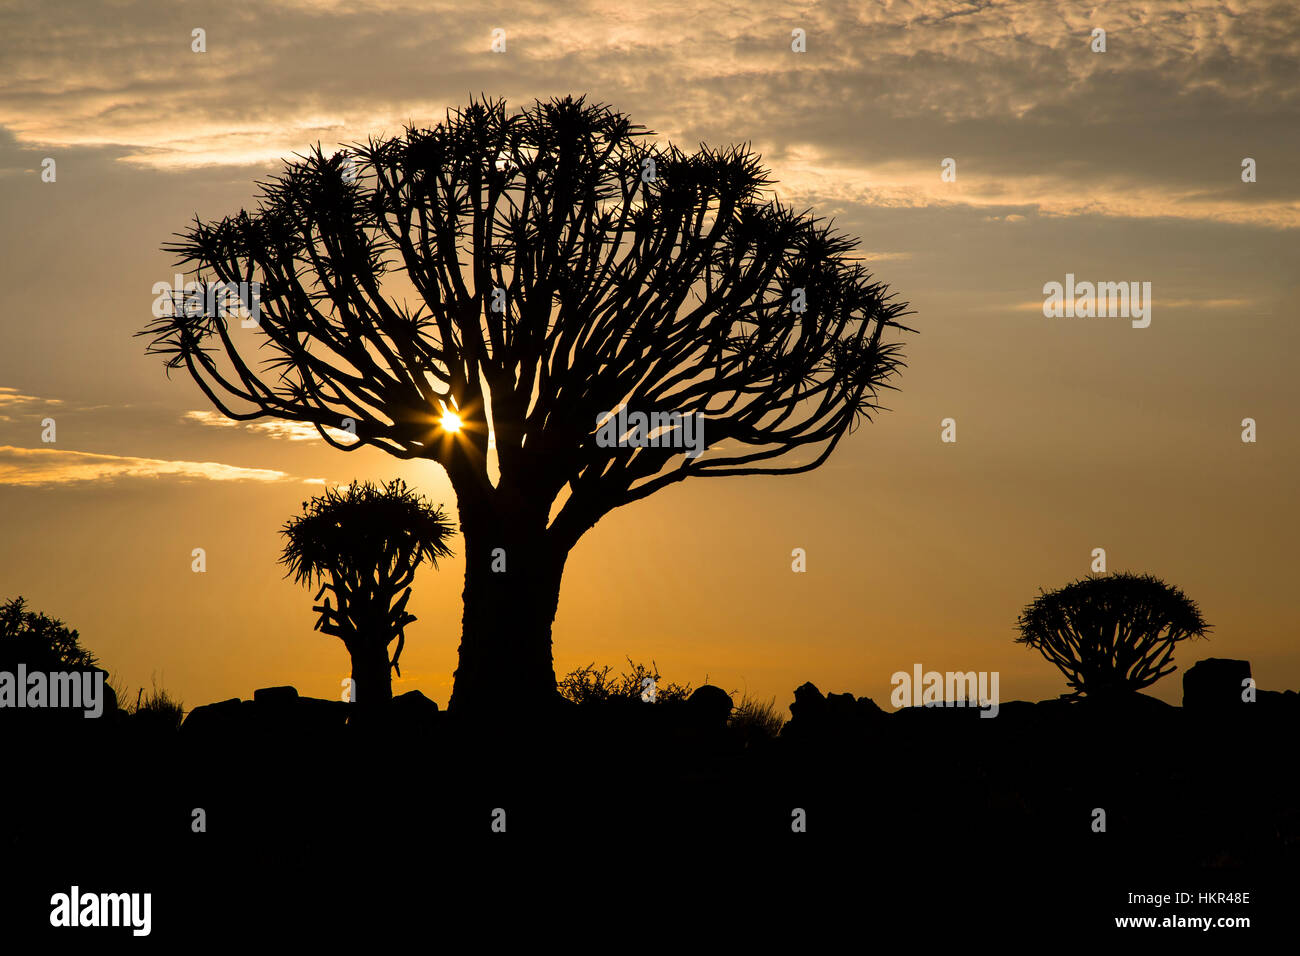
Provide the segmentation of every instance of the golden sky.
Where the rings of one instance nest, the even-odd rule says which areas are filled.
[[[1106,548],[1110,570],[1149,571],[1184,589],[1215,627],[1211,642],[1184,646],[1180,667],[1206,656],[1249,658],[1261,688],[1300,687],[1294,595],[1297,566],[1297,230],[1300,226],[1300,16],[1286,3],[1119,3],[540,3],[479,5],[469,14],[453,3],[27,3],[0,8],[0,322],[0,591],[65,620],[127,685],[158,680],[191,706],[281,683],[333,698],[350,667],[341,642],[313,633],[310,594],[282,576],[278,528],[325,482],[401,477],[436,502],[455,503],[437,465],[396,461],[371,448],[347,456],[283,423],[223,423],[185,374],[168,379],[134,334],[149,322],[153,284],[175,273],[159,246],[191,220],[236,212],[284,156],[434,121],[483,92],[520,106],[534,97],[588,93],[682,147],[752,142],[774,172],[778,196],[859,236],[875,273],[914,308],[905,369],[883,415],[847,438],[824,468],[805,476],[692,479],[606,517],[569,556],[554,635],[557,673],[591,662],[657,661],[663,676],[789,702],[802,681],[887,702],[895,670],[1000,670],[1002,699],[1045,699],[1066,689],[1055,669],[1014,641],[1017,612],[1039,592],[1087,574],[1093,548]],[[397,692],[417,687],[445,706],[459,638],[461,562],[419,572]],[[1152,282],[1152,325],[1135,330],[1126,319],[1044,318],[1042,286],[1069,274],[1081,280]],[[1177,702],[1181,671],[1151,690]],[[940,443],[940,421],[957,420],[957,443]],[[1244,417],[1258,421],[1257,443],[1239,440]],[[1258,182],[1241,182],[1242,158],[1257,160]],[[1092,28],[1107,29],[1107,52],[1091,52]],[[207,573],[190,571],[193,548],[207,550]],[[793,548],[807,550],[807,573],[791,572]],[[806,30],[807,53],[791,52],[791,30]],[[506,53],[491,53],[492,29],[506,30]],[[57,441],[41,442],[42,419],[56,419]],[[193,29],[205,29],[207,53],[191,52]],[[940,180],[945,157],[956,159],[957,181]],[[57,181],[41,182],[44,158],[56,160]]]

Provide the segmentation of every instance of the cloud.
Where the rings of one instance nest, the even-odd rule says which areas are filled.
[[[1079,179],[1060,173],[1025,173],[1009,177],[987,168],[959,175],[958,183],[942,183],[937,160],[922,170],[912,163],[887,163],[872,167],[846,165],[806,149],[802,158],[784,164],[780,198],[799,208],[856,205],[892,208],[957,207],[1004,210],[1008,205],[1049,217],[1096,215],[1138,219],[1203,220],[1280,229],[1300,228],[1300,199],[1261,203],[1246,202],[1241,196],[1204,190],[1203,186],[1098,179],[1086,190],[1079,189]],[[1027,219],[1023,212],[987,216],[988,220],[1015,223]]]
[[[36,403],[51,405],[62,404],[61,400],[53,399],[42,399],[38,397],[23,394],[13,387],[0,386],[0,407],[6,407]]]
[[[15,387],[0,386],[0,423],[11,423],[20,420],[5,412],[11,410],[17,412],[31,412],[29,406],[35,405],[44,406],[56,406],[64,404],[61,400],[53,399],[45,399],[20,393]]]
[[[281,471],[240,467],[221,463],[168,460],[110,455],[58,449],[26,448],[0,445],[0,485],[43,486],[129,478],[156,478],[203,479],[215,481],[245,481],[272,482],[296,480],[293,476]]]
[[[248,430],[275,438],[293,441],[318,441],[322,440],[315,426],[308,423],[278,420],[243,422],[229,419],[214,411],[192,410],[185,413],[182,418],[212,427],[235,427],[242,425]],[[341,443],[347,443],[355,437],[343,430],[326,426],[325,431],[332,438]]]
[[[792,196],[822,195],[868,206],[1001,206],[997,213],[1195,219],[1286,229],[1300,226],[1300,177],[1293,175],[1300,138],[1294,77],[1300,69],[1300,22],[1284,5],[1242,0],[1154,0],[1098,8],[1043,0],[899,0],[854,4],[699,1],[686,10],[676,0],[485,3],[469,11],[450,0],[358,6],[341,0],[254,2],[195,13],[134,0],[107,5],[85,1],[74,15],[62,5],[0,15],[7,36],[5,86],[0,92],[0,123],[27,147],[114,147],[125,162],[150,171],[220,164],[268,167],[320,140],[326,147],[440,119],[447,107],[463,105],[471,91],[506,96],[516,106],[533,98],[587,91],[682,145],[752,141]],[[1260,181],[1247,187],[1234,164],[1247,155],[1260,161]],[[937,165],[944,156],[958,159],[959,181],[941,189]],[[207,53],[190,52],[190,30],[207,29]],[[1090,51],[1091,29],[1107,29],[1107,52]],[[506,29],[507,52],[491,53],[491,30]],[[807,52],[791,51],[791,29],[806,30]]]
[[[1250,298],[1182,298],[1165,300],[1160,298],[1153,289],[1152,305],[1162,309],[1177,308],[1223,310],[1238,310],[1258,307],[1262,300]],[[1023,301],[1011,306],[992,305],[978,309],[978,311],[1028,311],[1041,313],[1044,305],[1043,299],[1032,301]],[[1076,281],[1112,281],[1110,280],[1096,280],[1096,276],[1076,277]],[[1046,281],[1063,282],[1063,276]],[[1126,279],[1114,281],[1132,281]]]
[[[889,252],[867,251],[869,252],[853,253],[854,257],[860,257],[868,263],[883,261],[901,261],[911,259],[913,254],[910,252]]]

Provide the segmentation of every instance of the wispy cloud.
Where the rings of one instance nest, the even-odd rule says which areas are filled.
[[[201,410],[191,410],[184,414],[183,419],[214,427],[236,427],[243,425],[246,430],[266,435],[270,437],[292,441],[321,441],[317,428],[309,423],[276,420],[241,422],[229,419],[216,412]],[[332,438],[341,443],[351,442],[355,438],[345,431],[326,426],[325,431]]]
[[[0,424],[17,421],[12,415],[5,413],[9,411],[22,412],[29,412],[31,406],[58,406],[63,404],[61,400],[53,399],[46,399],[21,393],[14,387],[0,386]]]
[[[1232,310],[1257,307],[1262,300],[1250,298],[1180,298],[1164,300],[1153,296],[1153,304],[1162,309],[1171,308],[1202,309],[1219,309]],[[1011,306],[999,305],[990,305],[986,307],[980,307],[977,311],[1020,311],[1041,312],[1044,305],[1043,299],[1023,301]],[[1095,277],[1087,276],[1079,276],[1076,281],[1090,281]],[[1045,281],[1063,281],[1059,276]],[[1130,281],[1121,277],[1121,281]]]
[[[300,480],[282,471],[241,467],[217,462],[202,462],[109,455],[50,448],[24,448],[0,445],[0,485],[43,486],[128,478],[165,478],[190,480],[278,482]]]
[[[60,400],[43,400],[37,397],[23,394],[13,387],[4,386],[0,386],[0,406],[3,406],[45,401],[51,404],[58,404]]]
[[[7,408],[33,404],[56,405],[62,404],[61,400],[53,399],[45,399],[20,393],[15,387],[0,386],[0,408]]]

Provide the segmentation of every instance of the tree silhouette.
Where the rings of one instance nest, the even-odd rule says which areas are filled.
[[[437,559],[452,554],[445,542],[454,530],[441,511],[407,489],[400,479],[381,487],[355,481],[342,490],[333,489],[303,504],[304,513],[288,521],[281,532],[287,540],[281,559],[299,583],[323,582],[314,599],[329,591],[338,605],[332,607],[330,596],[312,609],[320,613],[315,629],[342,639],[351,657],[354,698],[358,705],[368,709],[392,699],[390,670],[401,671],[398,662],[405,642],[404,626],[417,620],[406,609],[416,568],[426,559],[437,565]],[[390,662],[387,647],[396,639],[397,645]]]
[[[95,656],[80,645],[78,631],[65,626],[63,622],[41,613],[28,610],[24,599],[20,596],[0,605],[0,669],[8,669],[20,661],[38,670],[84,669],[94,667],[97,663]]]
[[[508,114],[503,101],[473,102],[430,129],[416,128],[327,157],[317,148],[265,184],[257,210],[194,226],[168,247],[206,283],[261,282],[260,326],[244,331],[215,311],[177,309],[142,332],[171,368],[185,368],[221,414],[239,420],[272,417],[313,424],[325,441],[346,451],[373,444],[402,459],[431,459],[444,467],[455,491],[466,552],[463,628],[451,707],[525,706],[556,693],[550,636],[566,558],[580,537],[607,513],[693,475],[799,474],[821,465],[854,424],[878,411],[877,397],[902,365],[896,335],[906,309],[850,255],[858,242],[765,196],[771,180],[749,147],[708,148],[689,154],[650,143],[647,131],[607,107],[567,96]],[[613,448],[602,442],[598,423],[623,406],[630,429]],[[703,454],[686,454],[686,424],[704,415]]]
[[[1065,697],[1111,698],[1143,689],[1176,669],[1172,659],[1176,644],[1191,637],[1203,637],[1212,628],[1203,620],[1197,605],[1176,588],[1149,574],[1119,573],[1107,576],[1083,578],[1053,592],[1043,593],[1026,607],[1017,622],[1022,635],[1016,641],[1038,649],[1044,657],[1062,671],[1074,692]]]

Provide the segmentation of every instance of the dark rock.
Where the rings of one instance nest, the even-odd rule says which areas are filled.
[[[810,681],[795,690],[795,700],[790,706],[792,717],[781,730],[781,737],[801,738],[856,735],[863,734],[868,728],[880,726],[887,714],[869,697],[855,698],[849,693],[823,695]]]
[[[395,696],[392,700],[391,705],[392,713],[401,720],[415,722],[426,722],[435,718],[439,711],[438,704],[426,696],[419,690],[414,690]]]
[[[1252,675],[1249,661],[1230,659],[1209,658],[1197,662],[1183,674],[1183,707],[1189,710],[1221,710],[1241,706],[1244,702],[1242,698],[1244,681]]]
[[[298,697],[294,707],[294,711],[297,722],[306,729],[320,728],[325,729],[335,729],[345,725],[350,705],[340,700],[333,700],[310,697]]]
[[[940,701],[919,706],[905,706],[892,713],[892,720],[897,724],[905,724],[909,726],[948,726],[954,723],[981,719],[982,710],[976,704],[964,705],[949,704]]]
[[[864,697],[855,699],[850,693],[837,694],[831,693],[826,696],[826,715],[832,727],[839,731],[849,731],[860,732],[884,719],[886,714],[871,698]]]
[[[244,702],[237,698],[232,698],[227,700],[199,706],[192,709],[181,725],[181,731],[188,736],[216,734],[227,732],[243,725],[246,712],[241,706]]]
[[[696,689],[687,700],[684,710],[692,722],[705,727],[725,727],[733,707],[733,702],[730,696],[719,687],[706,684]]]
[[[826,715],[832,721],[838,723],[846,723],[855,721],[857,717],[857,700],[849,693],[838,694],[830,693],[826,695]]]
[[[865,717],[870,719],[878,715],[882,717],[886,716],[885,711],[870,698],[866,697],[862,697],[857,699],[859,717]]]
[[[278,686],[255,690],[253,699],[256,704],[270,706],[291,706],[299,700],[299,694],[294,686]]]
[[[1036,702],[1035,706],[1042,708],[1046,708],[1052,711],[1062,710],[1077,706],[1079,699],[1066,695],[1062,696],[1043,700]]]
[[[1003,725],[1015,723],[1031,723],[1037,715],[1041,715],[1038,704],[1028,701],[1011,700],[999,702],[997,713],[996,717],[980,718],[988,722],[994,722]]]
[[[1173,706],[1157,698],[1138,692],[1129,692],[1103,696],[1085,695],[1078,703],[1086,712],[1114,712],[1127,714],[1160,716],[1166,715],[1173,710]]]
[[[794,702],[789,706],[792,716],[783,729],[783,735],[796,736],[814,731],[825,725],[828,705],[826,699],[812,682],[807,682],[794,690]]]
[[[1300,694],[1293,690],[1288,690],[1283,692],[1259,690],[1257,694],[1257,705],[1262,709],[1280,716],[1300,716]]]
[[[1032,701],[1011,700],[1009,701],[1000,701],[998,705],[999,717],[1009,711],[1013,713],[1018,717],[1029,718],[1039,711],[1040,704]]]

